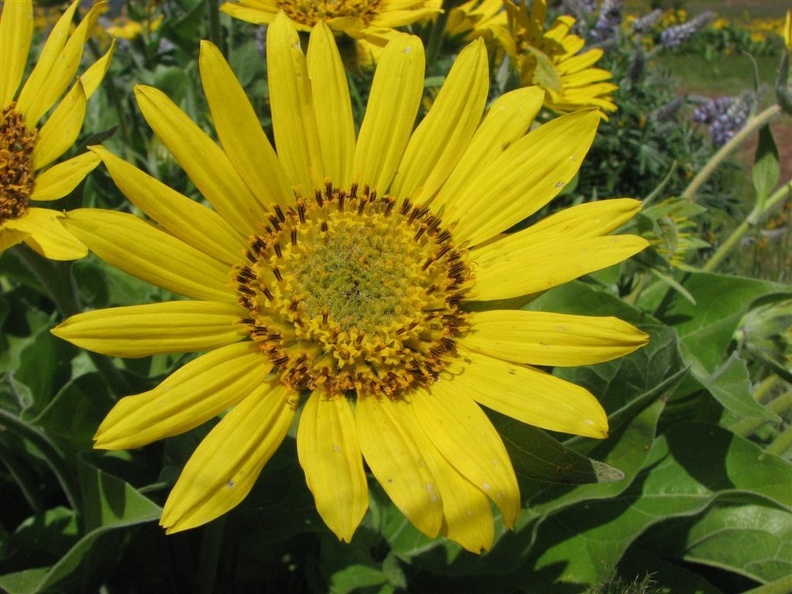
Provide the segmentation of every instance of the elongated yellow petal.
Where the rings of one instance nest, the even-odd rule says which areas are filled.
[[[22,242],[27,237],[27,233],[22,231],[11,229],[4,225],[0,225],[0,253],[9,248]]]
[[[320,22],[311,32],[307,56],[307,64],[314,101],[315,112],[324,166],[324,174],[331,179],[335,186],[345,188],[351,183],[355,144],[355,130],[348,85],[345,70],[331,31],[324,23]]]
[[[21,81],[25,70],[33,32],[33,9],[31,0],[20,0],[16,2],[4,2],[0,19],[0,55],[2,55],[2,67],[0,71],[0,109],[7,107],[13,99]]]
[[[300,417],[297,435],[297,450],[300,462],[305,474],[308,486],[315,498],[317,510],[324,521],[340,540],[349,542],[368,507],[368,490],[354,416],[345,396],[328,396],[319,391],[314,391],[304,406]]]
[[[585,203],[567,208],[543,219],[530,227],[529,234],[535,238],[563,235],[578,238],[604,236],[616,230],[638,213],[641,208],[641,202],[635,199],[619,198]]]
[[[229,225],[218,213],[179,193],[98,145],[89,148],[102,159],[116,185],[131,202],[172,234],[202,252],[231,266],[238,263],[247,247],[247,240]]]
[[[78,156],[55,165],[36,175],[36,183],[30,199],[36,201],[49,201],[61,198],[70,193],[102,160],[94,153],[84,153]]]
[[[648,247],[648,242],[639,236],[625,235],[571,239],[562,234],[541,234],[536,237],[532,236],[530,228],[471,252],[476,281],[470,300],[485,300],[506,299],[541,292],[584,275],[621,262]]]
[[[501,511],[505,525],[511,528],[519,515],[521,504],[517,480],[508,454],[500,437],[480,407],[471,399],[462,395],[455,389],[454,382],[437,381],[427,390],[419,390],[411,401],[419,423],[435,447],[457,471],[496,503]]]
[[[78,209],[67,214],[63,224],[102,259],[123,271],[172,292],[189,297],[227,303],[236,303],[236,295],[229,283],[229,270],[227,266],[133,215],[119,212],[96,209]]]
[[[263,467],[283,441],[294,419],[297,398],[278,383],[261,385],[230,411],[200,444],[184,468],[165,505],[160,523],[169,534],[202,525],[227,512],[241,502],[253,486]]]
[[[233,72],[216,46],[207,41],[202,41],[199,62],[203,86],[219,139],[226,153],[244,181],[261,204],[267,207],[277,204],[283,205],[293,200],[293,192],[285,171],[267,137],[251,104]]]
[[[397,198],[408,197],[414,202],[422,202],[430,199],[447,178],[467,147],[481,119],[489,88],[489,74],[486,48],[480,38],[467,46],[458,56],[428,114],[413,133],[393,182],[390,192]]]
[[[105,3],[95,4],[82,20],[72,34],[65,39],[71,25],[71,20],[74,10],[79,3],[75,1],[55,26],[61,26],[56,37],[49,36],[36,67],[26,82],[19,96],[17,107],[20,112],[24,114],[26,123],[29,127],[33,127],[58,99],[72,82],[79,67],[85,43]]]
[[[246,333],[240,318],[243,313],[236,305],[221,303],[197,301],[175,301],[171,302],[112,308],[91,311],[73,316],[52,330],[53,334],[82,348],[112,356],[132,358],[164,353],[191,352],[210,350],[241,340]]]
[[[360,130],[355,153],[353,176],[358,183],[368,185],[382,194],[386,192],[401,160],[410,137],[422,95],[425,65],[423,45],[416,36],[399,35],[389,42],[384,50],[373,80],[366,112]]]
[[[456,197],[448,199],[445,221],[449,223],[459,220],[454,235],[456,241],[465,241],[474,246],[492,237],[531,215],[555,197],[577,172],[594,138],[600,118],[596,110],[577,112],[552,120],[515,142],[488,166],[477,173]]]
[[[392,400],[386,397],[369,396],[357,399],[356,414],[357,428],[361,449],[366,461],[377,479],[396,506],[421,531],[431,537],[437,536],[441,529],[443,520],[443,504],[441,495],[435,479],[429,469],[414,436],[416,431],[421,431],[411,405],[401,399]]]
[[[245,235],[254,234],[258,229],[258,223],[265,220],[265,213],[238,174],[224,151],[165,95],[156,89],[139,85],[134,90],[141,111],[154,132],[173,155],[204,197],[233,228]]]
[[[316,188],[323,187],[324,168],[315,112],[314,99],[305,56],[300,45],[299,36],[293,23],[281,12],[269,27],[267,33],[267,60],[270,100],[275,139],[278,155],[286,170],[292,184],[298,187],[304,195]]]
[[[467,550],[477,554],[490,549],[494,539],[494,520],[489,500],[482,490],[476,487],[459,473],[455,466],[443,457],[423,431],[418,431],[413,435],[432,475],[436,481],[443,499],[443,525],[440,533],[459,544]]]
[[[450,388],[461,397],[466,396],[491,409],[502,413],[522,422],[546,429],[602,439],[607,436],[608,423],[605,412],[597,400],[586,389],[533,368],[506,362],[470,351],[461,351],[459,364],[448,368],[436,383],[448,381]]]
[[[477,130],[465,152],[446,182],[431,203],[434,210],[440,212],[446,203],[453,201],[475,175],[477,171],[481,170],[491,163],[515,141],[525,135],[542,106],[544,98],[544,91],[538,87],[527,87],[509,92],[496,99],[490,107],[485,118]]]
[[[268,24],[273,21],[277,12],[277,8],[271,13],[265,12],[258,8],[253,8],[232,2],[225,2],[220,6],[220,10],[231,16],[240,20],[255,24]]]
[[[87,255],[87,248],[73,235],[63,227],[61,215],[58,211],[44,208],[29,208],[26,214],[22,217],[5,222],[5,228],[9,230],[24,233],[23,241],[30,247],[46,258],[54,260],[73,260],[81,258]]]
[[[628,323],[613,317],[595,317],[531,311],[496,310],[472,313],[469,321],[471,330],[459,341],[463,346],[489,356],[514,362],[550,366],[572,366],[593,364],[611,360],[629,354],[647,343],[648,335]]]
[[[264,382],[272,366],[253,343],[246,342],[229,345],[210,352],[186,364],[150,391],[122,398],[108,414],[100,426],[95,437],[95,447],[102,449],[130,449],[139,447],[163,438],[183,433],[213,418],[247,396]]]
[[[87,69],[80,77],[87,99],[90,98],[97,89],[106,74],[115,50],[115,38],[113,38],[110,46],[104,55]]]
[[[86,97],[81,83],[78,81],[60,103],[46,122],[39,131],[38,138],[32,156],[35,169],[43,168],[65,153],[75,142],[82,126],[86,109]]]

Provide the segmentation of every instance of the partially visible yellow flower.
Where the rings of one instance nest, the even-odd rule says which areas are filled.
[[[783,30],[783,37],[786,45],[789,50],[792,51],[792,10],[788,10],[786,14],[785,22]]]
[[[575,22],[574,18],[562,15],[555,20],[548,30],[544,30],[547,7],[546,0],[535,0],[529,13],[524,3],[515,4],[512,0],[504,0],[508,17],[510,34],[505,49],[514,61],[523,86],[536,85],[546,90],[545,106],[559,112],[568,112],[587,107],[595,107],[605,111],[616,111],[616,105],[612,102],[611,93],[619,87],[608,81],[613,77],[609,71],[593,67],[603,54],[602,49],[593,49],[580,53],[585,44],[584,40],[570,31]]]
[[[299,31],[307,32],[320,21],[326,23],[335,34],[343,33],[355,39],[363,39],[382,47],[396,32],[396,28],[409,25],[426,19],[439,12],[439,3],[435,0],[331,0],[317,1],[295,0],[240,0],[236,2],[226,2],[220,6],[221,10],[238,19],[256,24],[271,24],[278,13],[282,11],[292,20]]]
[[[47,258],[62,260],[80,258],[87,253],[86,248],[62,227],[57,210],[32,207],[30,203],[51,201],[67,195],[100,161],[95,154],[89,152],[57,164],[52,164],[73,146],[81,129],[85,114],[87,100],[99,85],[108,67],[112,49],[74,81],[87,37],[99,14],[99,7],[94,7],[72,33],[70,27],[80,0],[73,2],[53,28],[26,82],[22,84],[32,40],[34,22],[32,0],[5,1],[0,18],[0,54],[3,58],[0,79],[0,252],[22,241]],[[38,128],[38,122],[47,114],[46,122]]]
[[[518,484],[504,444],[481,406],[551,430],[601,438],[607,435],[607,415],[592,393],[535,367],[578,365],[615,359],[644,345],[647,335],[619,319],[494,308],[494,302],[536,293],[627,259],[647,246],[644,238],[610,234],[640,210],[636,199],[605,200],[569,208],[514,234],[501,233],[546,206],[575,175],[596,134],[599,118],[594,110],[582,110],[533,127],[544,93],[533,86],[499,96],[484,116],[490,81],[486,48],[479,39],[461,51],[426,117],[413,129],[424,91],[425,55],[420,38],[400,33],[385,47],[375,73],[362,125],[355,127],[345,72],[332,31],[322,22],[313,28],[305,56],[296,27],[281,13],[267,31],[267,67],[276,153],[236,77],[216,46],[203,41],[198,63],[219,144],[162,93],[148,86],[135,88],[141,113],[212,207],[183,196],[101,147],[95,147],[120,190],[157,225],[130,214],[89,208],[67,213],[67,226],[107,263],[190,299],[88,312],[66,320],[53,333],[84,348],[126,358],[173,352],[205,352],[148,392],[121,399],[98,428],[96,448],[134,448],[193,429],[228,410],[186,464],[165,505],[161,522],[169,533],[196,527],[225,513],[241,502],[300,414],[296,434],[297,454],[320,515],[337,537],[349,542],[368,507],[367,467],[399,509],[419,530],[432,537],[442,534],[475,553],[490,547],[494,537],[493,502],[507,527],[513,527],[521,508]],[[471,312],[472,303],[492,302],[491,311]]]
[[[482,38],[488,43],[495,41],[501,45],[509,38],[509,24],[502,2],[489,0],[470,0],[451,9],[446,25],[446,35],[453,38],[458,38],[464,41],[471,41],[477,38]]]

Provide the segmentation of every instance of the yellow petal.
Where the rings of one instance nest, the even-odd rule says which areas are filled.
[[[81,83],[78,81],[60,103],[39,131],[37,141],[33,151],[32,158],[35,169],[40,169],[48,165],[63,154],[74,145],[83,123],[86,109],[86,97]]]
[[[30,199],[36,201],[49,201],[58,199],[67,195],[98,165],[101,160],[98,156],[92,153],[84,153],[78,156],[55,165],[36,175],[35,186]]]
[[[4,225],[0,225],[0,253],[13,246],[23,241],[27,235],[25,232],[8,228]]]
[[[571,239],[562,234],[540,234],[535,237],[531,235],[530,228],[470,252],[475,276],[475,286],[470,298],[474,300],[487,300],[506,299],[541,292],[584,275],[624,261],[647,247],[649,243],[641,237],[630,235],[620,235],[601,237],[587,237]]]
[[[437,536],[441,530],[443,519],[443,502],[438,486],[414,437],[415,431],[423,431],[418,424],[412,406],[401,399],[393,400],[386,397],[369,396],[357,399],[356,414],[358,436],[362,452],[372,472],[398,509],[421,531],[431,537]]]
[[[174,293],[200,300],[236,303],[236,294],[229,282],[228,276],[230,271],[227,266],[133,215],[119,212],[96,209],[78,209],[67,214],[63,224],[102,259],[123,271]]]
[[[313,97],[322,99],[313,101],[326,177],[330,178],[335,186],[345,188],[351,183],[355,144],[355,129],[346,74],[332,33],[325,23],[321,22],[312,29],[308,47],[307,62]]]
[[[495,310],[472,313],[469,319],[470,331],[459,341],[463,346],[489,356],[514,362],[548,366],[573,366],[595,364],[624,356],[646,344],[649,336],[628,323],[613,317],[596,317],[531,311]]]
[[[323,186],[324,168],[309,74],[297,31],[292,23],[282,12],[267,29],[267,64],[273,129],[278,155],[286,170],[290,181],[304,194]]]
[[[236,305],[201,301],[176,301],[170,302],[95,310],[75,315],[51,330],[53,334],[84,349],[112,356],[131,358],[141,357],[164,353],[207,351],[239,341],[246,335],[245,327],[240,321],[241,312]]]
[[[141,111],[154,132],[173,155],[204,197],[234,229],[246,236],[258,231],[258,223],[266,219],[263,210],[234,168],[225,152],[162,92],[154,88],[137,85],[134,90]]]
[[[66,39],[71,23],[73,14],[79,2],[75,1],[59,20],[53,32],[48,38],[35,67],[20,93],[17,105],[18,111],[24,114],[27,127],[34,127],[41,117],[58,99],[73,80],[79,66],[86,40],[105,4],[101,3],[93,6],[70,36]]]
[[[553,234],[557,237],[562,234],[577,238],[604,236],[616,230],[633,217],[641,208],[641,202],[635,199],[623,198],[618,198],[585,203],[567,208],[543,219],[531,226],[528,232],[532,237],[547,236]]]
[[[526,87],[506,93],[497,98],[490,107],[485,118],[477,130],[465,152],[446,182],[431,203],[434,210],[440,211],[447,202],[453,201],[477,172],[491,163],[515,141],[525,135],[542,106],[545,93],[540,87]]]
[[[29,208],[26,214],[22,217],[6,221],[5,229],[24,233],[23,241],[36,252],[49,259],[56,260],[73,260],[81,258],[87,255],[87,248],[73,235],[65,229],[62,223],[62,215],[58,211],[44,208]]]
[[[443,500],[443,525],[440,533],[468,550],[478,554],[491,548],[494,538],[494,521],[490,502],[485,493],[463,477],[454,466],[442,456],[422,430],[413,435],[431,473],[435,478]]]
[[[412,402],[419,423],[430,440],[447,461],[463,476],[493,500],[501,511],[505,526],[512,527],[519,514],[521,505],[519,489],[510,458],[500,437],[482,410],[473,400],[461,395],[456,389],[453,382],[437,381],[429,389],[418,391]]]
[[[253,342],[243,342],[219,348],[187,363],[152,390],[139,394],[122,398],[111,410],[101,424],[95,437],[95,448],[114,450],[137,448],[163,438],[183,433],[213,418],[244,398],[263,383],[272,366]]]
[[[240,20],[255,24],[270,24],[274,19],[277,13],[277,7],[271,12],[266,12],[262,9],[249,7],[233,2],[225,2],[220,6],[220,10],[231,16]]]
[[[103,79],[108,69],[115,50],[115,38],[112,38],[110,47],[104,55],[87,69],[80,77],[87,99],[91,97],[98,87]]]
[[[349,543],[368,507],[368,490],[354,416],[345,396],[328,396],[316,390],[309,398],[301,412],[297,434],[297,448],[300,464],[304,470],[308,486],[314,496],[318,513],[339,539]]]
[[[202,41],[199,62],[203,86],[219,139],[226,153],[244,181],[261,204],[267,207],[277,204],[284,205],[293,200],[293,191],[284,170],[262,128],[257,115],[233,72],[216,46],[207,41]]]
[[[18,88],[25,70],[33,32],[33,9],[31,0],[21,0],[16,2],[4,2],[0,19],[0,55],[2,55],[2,67],[0,71],[0,109],[7,107],[13,99]]]
[[[443,219],[449,223],[459,220],[453,236],[457,242],[467,241],[471,247],[487,240],[529,216],[548,203],[576,174],[594,138],[600,117],[595,110],[577,112],[557,118],[541,126],[515,142],[488,166],[476,173],[457,197],[449,198],[447,213]]]
[[[353,172],[354,179],[362,185],[368,185],[382,194],[387,191],[410,138],[423,92],[425,61],[421,40],[414,36],[400,35],[388,43],[377,66],[371,88],[365,115],[360,130],[355,153]]]
[[[102,159],[112,179],[121,191],[131,202],[173,235],[181,239],[198,250],[231,266],[239,263],[242,255],[247,248],[247,240],[235,230],[216,212],[181,194],[100,146],[88,147]]]
[[[465,151],[481,119],[489,88],[489,74],[486,48],[480,38],[467,46],[458,56],[428,114],[413,133],[393,182],[390,193],[397,197],[408,197],[415,202],[427,201],[444,182]]]
[[[466,396],[485,406],[522,422],[546,429],[602,439],[607,436],[608,423],[605,412],[597,400],[585,389],[536,369],[503,361],[470,351],[461,351],[458,365],[449,367],[436,383],[449,382],[449,388],[461,397]]]
[[[296,398],[279,383],[262,385],[250,394],[228,413],[200,444],[184,468],[165,505],[160,523],[168,534],[199,526],[220,516],[239,504],[251,490],[263,467],[283,441],[294,419]]]

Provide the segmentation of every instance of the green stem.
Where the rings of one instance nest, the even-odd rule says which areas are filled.
[[[61,486],[70,506],[78,517],[82,517],[82,511],[79,506],[79,499],[76,495],[78,488],[74,479],[69,470],[69,466],[61,453],[46,437],[43,433],[2,408],[0,408],[0,425],[12,431],[35,447],[44,458],[52,470]]]
[[[44,289],[47,295],[55,304],[61,314],[65,318],[81,312],[78,295],[68,266],[64,263],[47,260],[22,244],[12,252],[34,275]],[[97,370],[102,376],[114,394],[118,396],[129,394],[131,390],[120,372],[106,356],[87,351]]]
[[[682,197],[692,199],[700,188],[729,154],[743,143],[750,136],[776,115],[780,113],[781,109],[776,103],[763,111],[747,122],[746,126],[741,130],[715,154],[694,178],[682,194]]]
[[[731,428],[732,432],[738,435],[745,437],[751,435],[761,427],[766,424],[769,420],[758,418],[746,418],[734,424]],[[780,416],[784,414],[788,409],[792,408],[792,392],[789,392],[773,400],[766,405],[767,409],[775,414]]]
[[[771,391],[775,386],[780,378],[774,373],[772,373],[765,378],[764,378],[754,390],[752,395],[755,401],[761,404],[765,403]]]
[[[766,451],[783,457],[792,447],[792,426],[789,426],[783,431],[766,447]]]
[[[442,46],[446,25],[450,11],[448,7],[442,12],[438,14],[433,23],[429,39],[427,43],[426,56],[426,64],[427,74],[434,73],[434,66]]]
[[[714,272],[722,262],[735,248],[750,229],[754,226],[777,204],[783,200],[792,197],[792,180],[791,180],[782,186],[772,195],[761,206],[757,204],[748,216],[731,234],[719,247],[713,255],[701,269],[706,272]]]
[[[227,58],[226,52],[221,35],[219,11],[219,0],[209,0],[207,8],[208,8],[208,38],[214,45],[218,47],[225,57]]]

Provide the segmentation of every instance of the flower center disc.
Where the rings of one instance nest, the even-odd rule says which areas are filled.
[[[383,0],[325,0],[321,2],[314,0],[279,0],[277,4],[279,9],[284,11],[291,20],[309,26],[313,26],[320,22],[341,17],[350,17],[359,19],[366,25],[379,14],[379,7]]]
[[[392,394],[407,387],[431,384],[455,353],[455,339],[464,328],[465,314],[458,308],[472,280],[464,249],[455,247],[451,234],[427,208],[414,206],[406,199],[398,208],[394,199],[352,186],[348,192],[328,185],[311,199],[297,198],[295,207],[284,210],[277,206],[264,233],[251,237],[247,263],[235,271],[240,304],[250,312],[246,320],[251,336],[274,363],[284,383],[294,390],[321,389],[334,394],[353,390],[360,394]]]
[[[24,117],[14,109],[13,102],[9,107],[5,108],[0,116],[0,225],[11,219],[18,218],[26,214],[29,198],[33,191],[35,180],[32,154],[37,138],[37,131],[28,129],[24,122]]]

